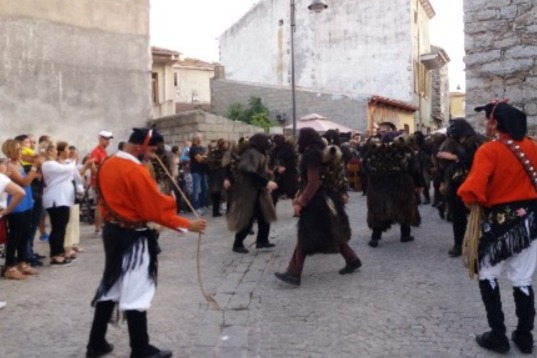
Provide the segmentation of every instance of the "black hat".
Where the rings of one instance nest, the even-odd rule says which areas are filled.
[[[156,129],[144,128],[133,128],[133,131],[130,136],[128,141],[133,144],[138,144],[143,145],[148,138],[147,146],[155,146],[159,143],[164,142],[164,138]]]
[[[462,138],[476,135],[475,131],[469,122],[468,122],[463,118],[456,118],[449,121],[449,125],[446,132],[447,136],[458,140]]]
[[[498,122],[497,127],[498,131],[508,134],[515,140],[519,141],[523,139],[527,132],[527,117],[525,113],[508,104],[506,99],[502,101],[494,101],[486,105],[473,108],[476,112],[485,111],[486,117],[488,119],[494,119]]]

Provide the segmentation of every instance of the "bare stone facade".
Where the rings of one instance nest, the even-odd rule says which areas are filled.
[[[207,143],[212,140],[222,139],[237,141],[240,137],[249,136],[261,132],[262,128],[253,126],[240,122],[231,120],[199,110],[184,112],[150,121],[150,124],[156,124],[159,131],[164,137],[167,144],[174,145],[178,145],[187,140],[191,140],[196,133],[201,133],[203,143]]]
[[[532,134],[536,134],[537,116],[537,40],[537,2],[533,0],[465,0],[464,5],[465,16],[466,84],[467,108],[466,113],[468,118],[476,124],[482,125],[483,115],[474,113],[473,108],[496,98],[509,98],[511,104],[525,111],[528,116],[528,125]]]
[[[446,125],[449,119],[449,79],[448,66],[446,65],[437,70],[431,71],[432,77],[432,101],[431,116],[439,128],[440,128]],[[441,50],[439,47],[431,46],[431,50],[436,53]]]

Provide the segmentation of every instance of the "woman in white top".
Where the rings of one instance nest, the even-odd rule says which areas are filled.
[[[49,214],[51,225],[51,232],[49,238],[51,265],[60,266],[64,266],[70,263],[70,260],[64,256],[64,244],[66,229],[69,219],[69,210],[75,201],[75,189],[73,185],[73,179],[78,187],[82,182],[75,163],[66,161],[68,157],[68,143],[64,142],[58,142],[56,146],[50,145],[47,149],[46,155],[48,160],[44,162],[41,168],[45,185],[43,195],[43,205]]]

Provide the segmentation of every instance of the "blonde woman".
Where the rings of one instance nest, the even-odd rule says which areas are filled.
[[[43,205],[49,214],[51,225],[51,232],[49,238],[51,265],[59,267],[68,265],[72,260],[64,254],[64,244],[67,225],[69,221],[70,207],[74,204],[75,196],[75,191],[73,185],[73,179],[77,184],[81,184],[81,179],[76,167],[76,163],[66,161],[69,155],[67,142],[58,142],[56,146],[52,144],[47,147],[46,154],[47,160],[43,163],[42,168],[43,178],[45,185],[43,196]]]
[[[23,189],[25,194],[22,200],[11,211],[7,216],[8,229],[7,238],[5,268],[4,277],[8,279],[21,280],[25,279],[25,275],[33,275],[38,274],[37,270],[29,266],[28,247],[31,236],[31,224],[33,206],[32,191],[30,184],[36,178],[38,169],[42,162],[41,158],[36,159],[27,175],[20,161],[22,148],[21,143],[13,139],[7,139],[2,146],[2,152],[7,156],[7,173],[8,178]],[[12,195],[8,195],[8,208],[11,202],[16,198]]]

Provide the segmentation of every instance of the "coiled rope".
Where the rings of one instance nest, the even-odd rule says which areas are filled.
[[[201,275],[201,243],[202,235],[203,234],[199,233],[197,243],[197,253],[196,257],[197,275],[198,284],[201,292],[206,301],[209,305],[213,305],[217,310],[222,310],[221,306],[218,303],[211,295],[207,294],[204,288]],[[168,170],[159,157],[156,154],[154,157],[157,161],[168,177],[173,184],[175,188],[180,194],[184,200],[187,204],[189,208],[195,215],[196,219],[201,220],[200,216],[198,214],[184,193],[180,188],[173,177]]]

